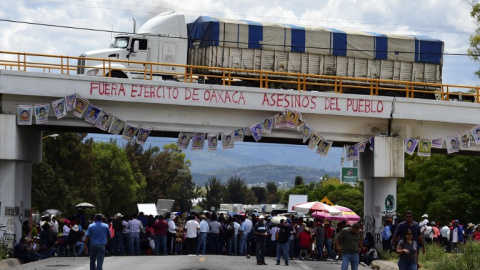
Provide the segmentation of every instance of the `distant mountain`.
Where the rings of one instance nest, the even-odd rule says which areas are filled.
[[[287,186],[293,185],[296,176],[301,175],[306,183],[321,181],[321,178],[326,174],[339,177],[338,172],[328,172],[322,169],[318,169],[314,168],[293,166],[279,165],[258,165],[256,166],[252,166],[229,169],[222,169],[217,171],[213,171],[209,173],[200,173],[192,172],[193,179],[196,184],[202,186],[207,182],[209,177],[214,176],[218,178],[225,183],[231,176],[237,176],[245,180],[247,184],[258,185],[264,184],[271,181],[277,183],[282,182],[282,185]]]

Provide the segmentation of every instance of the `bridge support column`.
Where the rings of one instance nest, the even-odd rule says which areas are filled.
[[[363,180],[364,184],[364,218],[365,222],[364,227],[366,232],[370,232],[374,237],[376,245],[381,245],[381,233],[383,229],[382,220],[396,215],[397,191],[397,177],[404,177],[404,160],[403,139],[396,137],[374,137],[374,151],[367,150],[363,153],[360,153],[359,166],[359,178]]]
[[[23,220],[30,219],[31,207],[31,192],[32,164],[35,162],[41,162],[41,132],[35,130],[31,127],[26,126],[22,127],[16,125],[16,115],[0,114],[0,226],[4,226],[8,233],[7,238],[12,240],[14,233],[17,243],[22,234],[21,229]]]

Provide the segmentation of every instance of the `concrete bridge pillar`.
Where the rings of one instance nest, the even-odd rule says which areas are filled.
[[[12,241],[15,235],[17,243],[21,235],[21,229],[23,220],[30,219],[31,211],[31,180],[32,164],[35,162],[41,162],[42,153],[41,144],[41,132],[34,130],[32,126],[17,126],[16,121],[16,115],[0,114],[0,231],[0,236],[3,237],[2,233],[8,234],[4,239]]]
[[[381,235],[383,228],[382,222],[383,220],[396,215],[397,197],[397,178],[404,177],[404,155],[403,142],[402,138],[396,137],[374,137],[374,152],[367,149],[364,153],[360,153],[359,166],[359,178],[363,180],[364,184],[364,218],[365,222],[364,227],[366,232],[371,232],[374,237],[376,245],[381,245]]]

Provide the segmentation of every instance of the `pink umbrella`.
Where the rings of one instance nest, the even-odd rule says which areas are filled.
[[[317,212],[313,212],[311,216],[318,219],[334,221],[343,221],[347,219],[341,215],[333,215],[329,213],[324,212],[320,212],[316,211]]]
[[[314,212],[316,211],[329,213],[333,215],[337,215],[341,214],[341,211],[329,205],[317,201],[315,202],[309,202],[297,204],[293,206],[292,205],[292,210],[305,213],[310,212]]]
[[[333,207],[341,211],[341,215],[346,219],[344,220],[351,221],[355,222],[360,220],[360,218],[355,212],[348,208],[343,206],[335,205]]]

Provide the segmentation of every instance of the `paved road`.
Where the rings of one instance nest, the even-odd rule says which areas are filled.
[[[217,255],[195,256],[177,255],[179,256],[137,256],[133,257],[129,256],[111,257],[106,257],[103,270],[118,270],[129,269],[152,270],[164,269],[181,270],[220,270],[227,269],[246,270],[259,269],[263,270],[276,269],[274,270],[283,269],[308,270],[312,269],[327,270],[340,270],[340,262],[325,262],[298,260],[294,260],[290,261],[290,266],[286,267],[283,263],[277,267],[275,264],[275,258],[267,257],[266,260],[267,266],[257,266],[256,261],[254,256],[247,260],[244,256],[222,256]],[[89,270],[89,257],[56,257],[45,260],[19,266],[11,269],[18,270]],[[365,270],[371,268],[360,266],[359,270]]]

